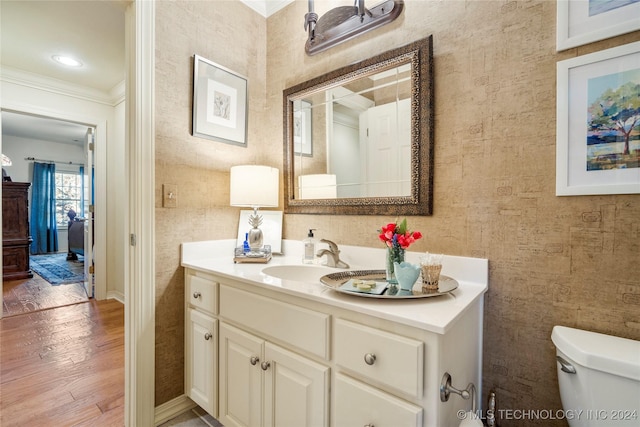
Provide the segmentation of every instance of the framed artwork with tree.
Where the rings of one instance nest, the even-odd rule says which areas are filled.
[[[634,31],[640,30],[640,0],[557,0],[556,5],[557,11],[556,15],[557,23],[556,34],[557,52]]]
[[[557,62],[557,124],[556,147],[556,195],[627,194],[640,193],[640,41],[629,44]]]

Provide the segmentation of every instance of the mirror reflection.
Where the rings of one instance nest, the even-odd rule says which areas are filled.
[[[432,99],[433,95],[432,74],[432,41],[429,37],[342,68],[284,90],[284,106],[283,113],[285,156],[284,163],[285,213],[380,214],[431,214],[432,162]]]
[[[294,101],[293,106],[294,178],[295,195],[299,199],[349,198],[370,197],[409,196],[411,192],[411,126],[410,103],[411,95],[410,64],[402,64]]]

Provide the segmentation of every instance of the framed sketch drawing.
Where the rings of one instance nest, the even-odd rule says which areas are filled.
[[[557,51],[563,50],[612,37],[640,29],[640,0],[557,0]]]
[[[193,115],[192,134],[195,136],[243,146],[247,146],[247,79],[240,75],[200,56],[194,54],[193,101]]]
[[[293,133],[294,153],[310,157],[313,155],[312,150],[312,130],[311,107],[310,102],[299,100],[294,101],[293,124]]]
[[[556,195],[631,194],[640,193],[640,41],[629,44],[557,62],[557,119],[556,152]]]

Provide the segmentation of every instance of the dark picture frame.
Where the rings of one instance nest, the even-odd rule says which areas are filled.
[[[247,143],[247,116],[248,104],[247,100],[248,86],[247,78],[224,67],[200,56],[194,54],[193,71],[193,112],[192,135],[198,137],[246,147]]]

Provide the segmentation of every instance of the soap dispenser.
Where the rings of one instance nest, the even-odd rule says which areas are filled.
[[[303,242],[304,246],[304,251],[303,260],[302,260],[304,264],[313,264],[315,257],[315,250],[316,244],[313,232],[316,229],[309,229],[307,237]]]

